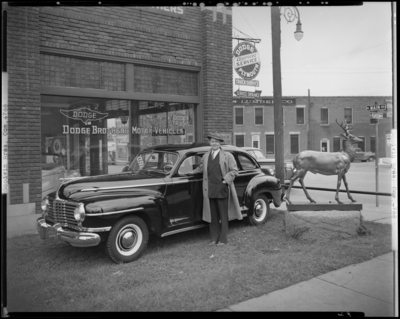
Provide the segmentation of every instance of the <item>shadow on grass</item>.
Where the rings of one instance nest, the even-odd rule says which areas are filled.
[[[38,235],[26,236],[10,239],[7,243],[7,275],[9,311],[152,311],[212,311],[283,288],[345,266],[365,261],[391,251],[391,226],[387,225],[365,222],[370,234],[347,239],[337,239],[316,241],[298,240],[286,236],[283,224],[283,214],[272,209],[267,223],[258,227],[251,227],[244,221],[232,221],[229,226],[228,245],[222,247],[208,246],[209,232],[208,227],[163,238],[151,236],[147,249],[139,259],[133,263],[116,265],[104,254],[104,246],[81,249],[41,240]]]

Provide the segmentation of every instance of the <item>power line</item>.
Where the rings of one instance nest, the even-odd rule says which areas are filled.
[[[283,68],[282,73],[291,74],[327,74],[336,75],[345,74],[382,74],[384,73],[389,74],[393,73],[390,71],[383,71],[379,72],[379,71],[372,72],[366,71],[368,72],[300,72],[295,72],[285,71]],[[261,72],[258,74],[270,74],[270,72]]]
[[[250,27],[255,34],[256,34],[257,38],[259,38],[258,34],[257,34],[248,22],[241,12],[241,10],[238,10],[238,11],[244,19],[246,22]]]

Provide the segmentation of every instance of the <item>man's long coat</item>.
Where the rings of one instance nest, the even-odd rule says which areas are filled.
[[[238,175],[238,170],[236,162],[233,155],[220,149],[219,156],[221,171],[224,179],[228,185],[229,189],[228,206],[228,219],[231,220],[237,219],[241,220],[242,216],[239,204],[235,187],[233,182],[234,178]],[[203,173],[203,220],[207,222],[211,223],[211,219],[210,204],[208,194],[208,160],[211,153],[211,149],[207,152],[206,152],[202,158],[200,166],[193,171],[194,174],[199,173]]]

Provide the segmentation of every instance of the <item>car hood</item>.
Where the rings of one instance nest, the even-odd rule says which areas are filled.
[[[86,198],[95,196],[96,197],[103,195],[106,193],[111,194],[117,192],[128,192],[132,193],[132,191],[140,192],[152,186],[158,185],[160,186],[165,185],[164,174],[143,172],[124,172],[124,173],[109,175],[102,175],[89,177],[77,178],[67,181],[61,185],[58,191],[58,197],[62,199],[73,199],[78,200],[84,197]]]

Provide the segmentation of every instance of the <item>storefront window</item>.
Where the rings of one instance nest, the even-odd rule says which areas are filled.
[[[41,148],[43,181],[46,175],[48,181],[44,191],[55,190],[61,182],[59,178],[79,176],[90,176],[113,173],[119,173],[126,164],[130,163],[137,154],[146,147],[163,144],[175,144],[190,143],[195,141],[195,104],[140,101],[54,96],[41,96],[41,131],[42,139]]]

